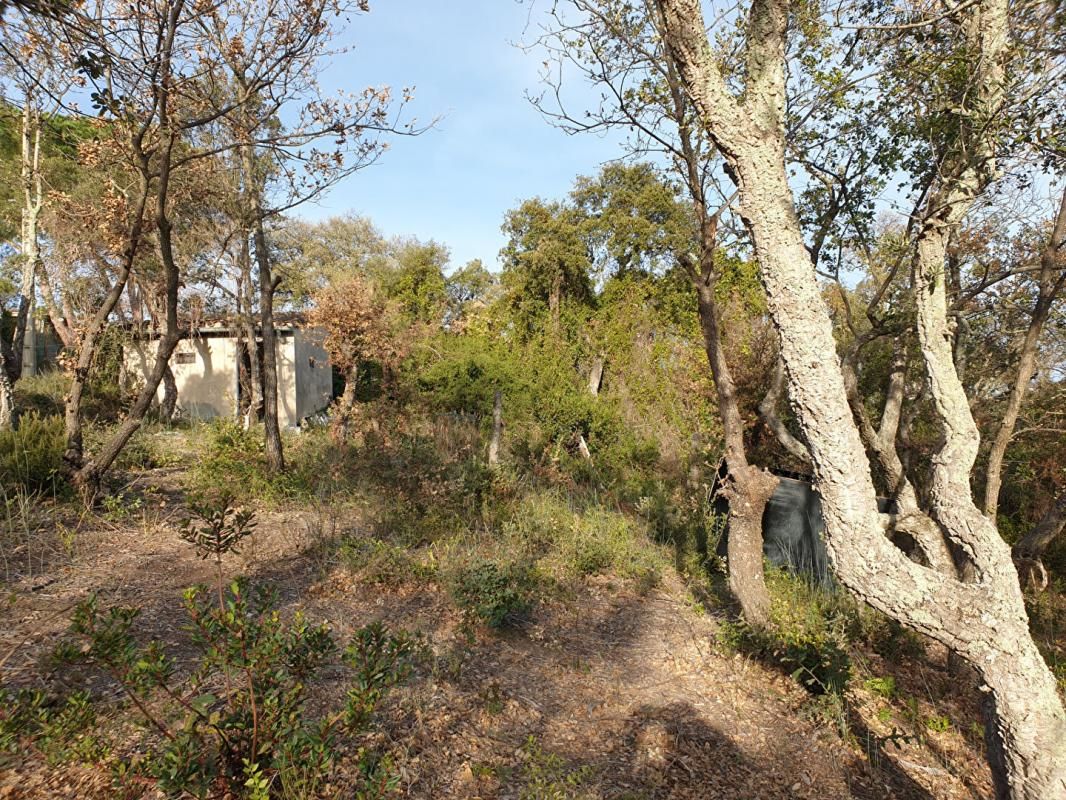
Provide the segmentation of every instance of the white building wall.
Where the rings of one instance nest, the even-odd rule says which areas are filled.
[[[332,370],[328,355],[323,345],[325,335],[323,331],[312,329],[296,330],[295,345],[296,377],[296,409],[300,420],[325,409],[331,402],[333,393]]]
[[[204,337],[180,340],[169,363],[177,385],[179,413],[186,418],[204,420],[235,415],[238,397],[236,343],[234,339],[227,337]],[[123,356],[127,374],[143,383],[155,362],[157,341],[138,341],[125,346]],[[162,400],[164,388],[162,381],[157,391],[157,399]]]
[[[297,413],[296,392],[297,375],[295,353],[295,339],[294,330],[277,331],[276,345],[278,380],[278,407],[279,425],[283,428],[292,428],[297,426],[300,418]]]

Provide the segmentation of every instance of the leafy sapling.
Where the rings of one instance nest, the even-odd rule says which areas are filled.
[[[217,576],[217,589],[220,610],[224,607],[224,583],[222,567],[222,555],[229,553],[239,553],[238,545],[255,531],[256,524],[253,511],[234,506],[232,495],[225,493],[214,497],[199,498],[190,504],[194,517],[183,520],[179,528],[180,537],[193,545],[201,559],[214,558]]]

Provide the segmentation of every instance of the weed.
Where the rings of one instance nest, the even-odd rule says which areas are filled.
[[[865,688],[882,698],[890,700],[896,695],[896,685],[894,677],[890,676],[872,678],[864,681]]]
[[[489,561],[481,561],[460,570],[451,589],[453,598],[469,622],[480,622],[494,629],[499,629],[515,623],[524,617],[531,608],[530,590],[534,582],[531,568],[515,564],[500,564]]]
[[[557,755],[544,751],[534,736],[530,735],[520,751],[525,763],[522,770],[523,787],[519,794],[519,800],[582,800],[592,795],[581,790],[591,776],[591,769],[587,766],[575,768],[571,767]]]
[[[42,417],[33,411],[22,416],[16,428],[0,430],[0,485],[12,489],[34,492],[54,493],[60,485],[66,439],[63,419],[59,417]]]
[[[951,720],[946,716],[940,715],[936,715],[927,718],[925,721],[925,727],[930,730],[935,732],[942,733],[948,731],[952,726]]]

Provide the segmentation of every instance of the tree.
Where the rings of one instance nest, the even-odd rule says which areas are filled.
[[[727,357],[718,287],[722,275],[719,230],[730,211],[731,198],[722,190],[715,168],[719,158],[715,142],[704,133],[675,66],[665,55],[656,16],[650,4],[618,0],[573,0],[567,5],[577,12],[577,21],[558,7],[553,11],[556,27],[539,41],[559,69],[546,73],[549,92],[533,101],[549,120],[570,132],[595,132],[618,127],[632,133],[625,149],[631,158],[657,154],[665,159],[675,180],[684,187],[692,210],[685,222],[680,222],[672,207],[675,199],[649,178],[650,166],[627,170],[620,167],[606,167],[599,186],[579,187],[575,194],[580,205],[611,223],[602,228],[611,232],[606,240],[594,243],[600,263],[608,255],[620,271],[644,268],[646,256],[664,247],[682,264],[695,293],[706,356],[714,378],[728,474],[723,490],[729,501],[729,586],[740,602],[745,619],[756,626],[767,623],[770,603],[763,576],[761,521],[766,505],[778,482],[769,472],[750,463],[745,443],[745,424],[740,411],[735,380]],[[562,93],[563,66],[571,68],[600,91],[600,104],[579,114],[568,111]],[[778,437],[785,434],[784,426],[773,426]],[[784,440],[803,450],[790,436]]]
[[[959,9],[960,65],[969,88],[953,111],[957,125],[937,174],[943,178],[927,191],[913,255],[919,342],[944,443],[933,459],[932,510],[944,533],[973,566],[975,580],[965,582],[910,561],[885,538],[876,512],[875,493],[863,444],[850,410],[827,308],[818,288],[811,256],[802,234],[785,168],[786,44],[792,7],[788,0],[753,0],[744,19],[742,94],[731,91],[733,77],[710,44],[699,0],[656,0],[664,21],[664,37],[703,122],[737,178],[741,216],[750,234],[781,343],[790,396],[810,450],[825,519],[827,549],[838,578],[854,594],[895,619],[943,643],[975,667],[988,691],[992,710],[987,727],[993,771],[1000,796],[1031,800],[1066,796],[1066,719],[1054,678],[1029,635],[1022,596],[1008,549],[991,522],[974,506],[968,473],[976,455],[977,434],[952,358],[943,275],[947,241],[986,182],[985,171],[993,167],[988,148],[1004,92],[1004,63],[1008,56],[1008,7],[1002,0],[987,0]]]
[[[1066,285],[1066,199],[1066,189],[1064,189],[1053,225],[1045,245],[1041,250],[1036,278],[1036,294],[1029,312],[1029,320],[1018,354],[1018,358],[1004,411],[995,434],[988,457],[983,504],[984,513],[995,521],[1002,481],[1001,476],[1003,460],[1012,437],[1027,391],[1037,369],[1038,344],[1053,306]],[[1035,539],[1019,550],[1032,559],[1041,549]]]
[[[531,331],[536,317],[545,309],[549,312],[553,330],[559,333],[562,308],[566,299],[578,303],[588,303],[592,297],[590,254],[576,212],[558,203],[548,203],[538,198],[523,202],[520,207],[508,212],[502,228],[509,240],[500,253],[503,263],[502,281],[511,298],[512,305],[527,331]]]
[[[370,362],[385,365],[394,363],[401,353],[396,334],[395,311],[371,282],[357,273],[329,285],[316,294],[310,320],[312,324],[326,331],[324,346],[330,357],[331,365],[345,376],[345,389],[337,405],[341,432],[346,431],[355,404],[360,368]]]
[[[276,345],[274,326],[274,296],[282,277],[275,273],[268,225],[281,214],[317,197],[344,178],[376,160],[386,148],[381,134],[421,132],[414,122],[401,125],[398,114],[412,97],[406,88],[398,105],[388,88],[368,88],[357,94],[324,95],[316,79],[327,61],[338,21],[350,14],[369,11],[367,0],[271,0],[261,3],[227,0],[206,11],[197,22],[206,47],[212,55],[213,116],[217,121],[217,149],[234,152],[238,188],[236,229],[255,261],[259,323],[263,346],[261,367],[265,448],[268,468],[275,473],[285,468],[278,416]],[[242,283],[249,287],[253,279],[250,268]]]

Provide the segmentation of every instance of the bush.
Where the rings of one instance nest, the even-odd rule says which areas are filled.
[[[390,586],[398,586],[410,580],[431,577],[434,571],[411,556],[407,550],[377,538],[347,537],[342,542],[340,548],[340,557],[343,564],[351,571],[368,583]]]
[[[782,669],[813,694],[841,697],[852,674],[848,645],[860,623],[856,605],[844,596],[808,583],[782,570],[767,569],[767,582],[772,598],[771,622],[766,629],[753,628],[742,623],[723,623],[719,637],[720,642],[732,648],[748,652]]]
[[[65,448],[65,433],[64,422],[61,417],[41,417],[35,411],[22,416],[15,430],[0,430],[0,484],[7,488],[19,488],[29,491],[55,491],[63,468],[63,455]]]
[[[122,686],[159,740],[158,748],[119,765],[119,774],[152,779],[169,797],[185,793],[195,796],[267,797],[271,786],[280,798],[312,797],[330,780],[343,740],[362,737],[386,691],[409,675],[416,648],[409,636],[391,636],[379,622],[361,629],[341,653],[327,625],[310,625],[299,613],[287,623],[275,609],[276,595],[238,579],[215,601],[202,586],[186,590],[184,603],[201,661],[192,678],[193,695],[188,686],[175,680],[175,664],[158,641],[141,647],[130,632],[140,610],[133,608],[99,609],[94,597],[76,607],[69,639],[56,651],[60,662],[83,663],[102,669]],[[337,659],[345,666],[350,681],[344,706],[315,719],[306,705],[310,678],[327,667],[335,672]],[[383,798],[397,783],[388,761],[363,748],[356,749],[360,778],[355,797]],[[12,741],[11,727],[18,727],[20,736],[41,742],[42,728],[32,713],[19,712],[18,720],[0,728],[0,743]]]
[[[532,572],[528,567],[512,564],[500,564],[489,561],[480,561],[460,570],[455,579],[452,591],[453,598],[469,622],[478,621],[494,629],[501,629],[522,619],[531,608],[530,590],[534,582]]]

